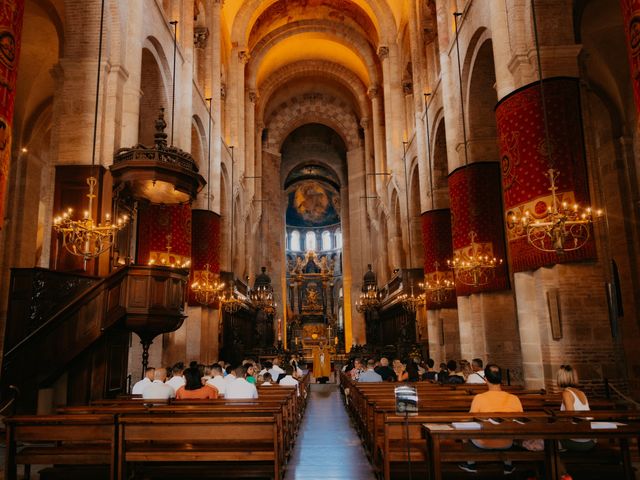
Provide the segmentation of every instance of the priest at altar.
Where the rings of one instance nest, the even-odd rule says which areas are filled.
[[[329,347],[323,343],[321,343],[313,348],[313,374],[316,380],[316,382],[325,383],[329,380],[329,376],[331,373],[331,363]]]

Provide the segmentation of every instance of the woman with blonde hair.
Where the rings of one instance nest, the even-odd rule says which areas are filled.
[[[557,385],[562,389],[562,398],[561,411],[589,411],[590,409],[586,394],[581,390],[577,388],[579,380],[577,371],[569,365],[561,365],[556,376]],[[568,450],[575,451],[587,451],[593,448],[596,442],[592,439],[571,439],[561,441],[562,447]]]

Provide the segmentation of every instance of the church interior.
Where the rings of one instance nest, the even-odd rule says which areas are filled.
[[[277,440],[250,460],[269,465],[267,478],[406,478],[431,470],[431,478],[456,478],[446,452],[436,461],[421,428],[438,416],[418,409],[418,420],[375,419],[373,403],[383,411],[395,390],[368,390],[339,370],[353,360],[412,359],[419,363],[478,358],[502,368],[504,388],[518,392],[526,412],[548,409],[561,393],[556,372],[571,364],[597,415],[634,411],[640,401],[640,133],[640,0],[3,0],[0,9],[0,414],[6,418],[5,478],[28,478],[28,465],[56,465],[55,457],[22,458],[15,441],[40,439],[37,433],[22,433],[21,415],[68,418],[67,433],[96,416],[109,415],[108,427],[91,424],[96,436],[103,427],[112,456],[69,454],[67,463],[83,464],[73,475],[51,468],[40,471],[40,478],[87,478],[86,464],[107,464],[107,478],[123,478],[154,453],[137,451],[154,429],[130,391],[151,367],[224,364],[294,359],[310,372],[299,380],[305,393],[286,398]],[[297,433],[324,411],[318,399],[327,391],[335,395],[330,412],[341,409],[339,437],[354,437],[364,461],[333,477],[305,466]],[[626,416],[615,448],[621,459],[603,467],[635,479],[627,440],[640,438],[640,422]],[[198,406],[202,422],[232,443],[245,431],[212,407]],[[561,471],[527,451],[522,461],[542,465],[538,478],[560,478]],[[415,449],[406,454],[376,436],[387,427]],[[441,397],[443,385],[416,386],[420,401]],[[468,412],[471,399],[453,396],[450,411]],[[182,414],[169,404],[155,416]],[[159,468],[137,478],[166,478]],[[130,449],[124,431],[141,437]],[[228,462],[204,455],[190,461]],[[43,439],[70,441],[50,432]],[[318,357],[329,366],[317,374]]]

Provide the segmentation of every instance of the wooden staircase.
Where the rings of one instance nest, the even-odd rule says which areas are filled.
[[[130,330],[144,335],[147,329],[154,335],[179,328],[184,319],[184,299],[188,272],[161,267],[132,265],[120,268],[104,278],[57,272],[39,268],[12,270],[10,293],[0,387],[3,399],[8,394],[10,385],[19,389],[18,411],[33,412],[37,409],[38,391],[52,385],[63,373],[67,373],[67,400],[71,404],[124,393],[126,386],[127,358]]]

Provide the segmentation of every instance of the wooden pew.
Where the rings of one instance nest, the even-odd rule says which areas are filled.
[[[6,442],[5,475],[8,480],[17,480],[17,464],[25,465],[25,478],[29,478],[30,466],[34,464],[43,465],[105,465],[109,467],[110,478],[114,478],[116,461],[116,427],[113,415],[38,415],[9,417],[4,420],[6,427]],[[28,442],[29,446],[18,449],[18,443]]]
[[[158,464],[166,466],[166,462],[181,463],[180,470],[184,474],[189,462],[211,462],[218,474],[229,477],[231,472],[238,472],[244,468],[256,474],[267,474],[276,480],[280,480],[283,466],[277,453],[280,449],[277,423],[273,415],[255,416],[250,417],[234,415],[218,416],[192,414],[174,415],[125,414],[120,417],[118,425],[118,480],[129,479],[128,467],[133,463]]]
[[[490,461],[519,460],[521,455],[527,455],[540,452],[516,452],[512,450],[498,451],[475,449],[450,448],[451,445],[459,445],[459,441],[477,438],[532,439],[544,439],[544,455],[546,478],[553,480],[559,479],[561,473],[558,468],[560,454],[558,450],[558,440],[574,438],[593,438],[607,440],[617,440],[619,444],[620,460],[623,470],[623,477],[627,480],[635,479],[629,451],[629,440],[637,438],[640,434],[640,420],[627,420],[624,425],[608,429],[592,429],[589,422],[575,423],[567,419],[552,418],[553,422],[548,419],[533,419],[529,422],[521,425],[513,422],[505,422],[496,425],[485,422],[480,430],[467,430],[453,429],[446,423],[432,423],[423,427],[427,442],[430,469],[429,478],[435,480],[442,478],[442,463],[467,461]],[[596,454],[596,450],[577,454],[585,463]],[[491,414],[498,417],[502,414]]]

